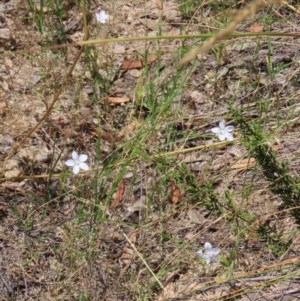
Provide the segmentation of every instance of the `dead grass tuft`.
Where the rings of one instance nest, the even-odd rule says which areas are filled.
[[[234,31],[237,27],[241,23],[248,18],[254,17],[259,10],[265,7],[278,3],[282,3],[284,1],[278,0],[267,1],[265,0],[258,0],[250,2],[246,7],[232,13],[232,19],[230,23],[223,29],[219,31],[201,46],[194,47],[191,51],[186,54],[180,62],[180,65],[184,65],[190,62],[195,59],[198,55],[203,56],[216,44],[220,41],[225,39],[229,37]]]

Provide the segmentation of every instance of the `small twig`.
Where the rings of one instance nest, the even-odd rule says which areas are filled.
[[[172,35],[150,36],[133,37],[111,38],[105,39],[87,40],[79,41],[75,43],[71,43],[41,47],[37,50],[41,51],[44,50],[52,50],[63,49],[71,47],[91,45],[102,44],[120,43],[127,42],[141,41],[162,40],[187,39],[197,39],[195,38],[204,39],[209,38],[215,35],[215,33],[207,33],[203,34],[190,34]],[[300,38],[300,33],[294,32],[269,32],[266,31],[262,32],[233,32],[229,37],[236,38],[259,37],[283,37]],[[21,54],[28,53],[35,53],[37,49],[30,49],[21,50],[7,51],[0,53],[0,57],[11,55]]]
[[[240,23],[249,17],[254,16],[258,10],[269,5],[282,2],[279,0],[272,0],[268,1],[264,0],[255,0],[249,4],[244,8],[236,12],[231,22],[223,29],[219,31],[202,45],[201,46],[197,46],[187,53],[181,61],[179,65],[184,65],[188,63],[196,58],[198,54],[205,55],[209,50],[214,45],[218,42],[227,38],[234,33],[234,31]]]
[[[204,149],[206,149],[222,147],[227,144],[232,142],[223,141],[221,142],[217,142],[207,145],[202,145],[185,149],[182,149],[174,151],[158,154],[149,157],[148,160],[153,160],[164,157],[170,157],[185,153],[192,152]],[[0,178],[0,183],[4,181],[15,181],[29,179],[48,178],[50,174],[43,174],[39,175],[30,175],[22,176],[10,177],[6,177]],[[82,176],[91,172],[96,171],[102,168],[102,164],[100,166],[90,169],[87,171],[83,171],[78,175],[76,176]],[[62,175],[59,173],[57,174],[51,174],[51,178],[58,178]],[[121,162],[117,162],[117,163],[112,166],[114,167],[119,166],[123,163]],[[130,160],[133,161],[140,158],[139,157],[137,157]]]
[[[65,84],[67,83],[84,49],[84,46],[82,45],[75,57],[74,61],[72,65],[64,77],[60,86],[56,91],[54,94],[53,99],[50,105],[47,110],[36,125],[30,130],[20,142],[15,143],[9,152],[5,159],[3,164],[4,168],[7,161],[15,154],[19,147],[21,147],[32,134],[39,129],[45,120],[47,120],[51,113],[54,106],[57,102]],[[84,40],[88,39],[89,35],[86,18],[86,14],[85,12],[84,5],[83,4],[83,8],[84,30]]]
[[[11,288],[5,280],[3,276],[1,274],[1,277],[2,281],[8,292],[9,293],[11,294],[13,291],[12,286]]]
[[[140,258],[148,270],[152,275],[161,288],[164,290],[164,287],[160,281],[152,270],[143,257],[140,253],[136,248],[135,246],[130,240],[126,234],[122,231],[122,233],[127,241]]]
[[[236,281],[255,281],[260,282],[258,281],[274,280],[272,279],[285,276],[287,275],[283,275],[279,274],[281,275],[267,276],[262,276],[247,278],[236,279]],[[290,279],[294,280],[292,279],[296,280],[299,278],[297,277],[293,278]]]

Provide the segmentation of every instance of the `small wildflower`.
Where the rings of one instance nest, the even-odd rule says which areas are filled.
[[[204,252],[201,250],[200,250],[196,253],[205,261],[207,265],[214,261],[216,257],[220,252],[220,249],[218,248],[213,248],[211,244],[212,243],[206,242],[204,245]]]
[[[107,22],[106,21],[109,19],[109,15],[103,10],[102,10],[94,15],[96,15],[96,20],[101,23],[103,24]]]
[[[225,126],[225,121],[223,120],[221,120],[218,127],[215,127],[210,130],[212,132],[218,136],[219,140],[223,141],[227,139],[227,140],[232,141],[233,139],[233,133],[234,127],[232,126]]]
[[[77,155],[79,154],[75,151],[73,151],[72,154],[72,159],[65,161],[65,164],[70,167],[72,167],[72,171],[74,174],[78,174],[81,168],[83,170],[88,170],[89,168],[89,166],[85,163],[84,163],[88,158],[88,156],[84,154]]]

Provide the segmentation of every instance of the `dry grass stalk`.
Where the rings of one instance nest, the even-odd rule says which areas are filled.
[[[255,0],[244,8],[236,12],[232,20],[227,27],[223,29],[218,32],[201,46],[194,47],[189,53],[187,53],[181,61],[179,65],[183,65],[188,63],[197,57],[198,54],[205,55],[213,45],[222,40],[226,38],[232,34],[238,25],[243,21],[249,17],[253,17],[260,8],[266,7],[270,5],[282,2],[281,0],[272,0],[268,1],[264,0]]]
[[[71,76],[74,70],[76,65],[80,58],[83,52],[84,48],[84,46],[78,50],[74,59],[74,61],[70,68],[65,75],[61,85],[60,86],[55,92],[53,96],[53,99],[49,106],[44,114],[35,126],[26,133],[24,133],[24,137],[18,142],[13,145],[6,157],[3,164],[4,168],[7,162],[16,152],[22,145],[24,145],[28,138],[32,136],[34,132],[36,132],[41,126],[49,117],[51,114],[55,104],[59,101],[59,97],[61,94],[65,85]],[[89,36],[89,33],[87,19],[85,9],[84,0],[81,1],[83,13],[83,19],[84,27],[83,25],[84,40],[88,40]]]

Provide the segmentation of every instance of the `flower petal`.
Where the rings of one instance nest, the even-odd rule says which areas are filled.
[[[224,139],[227,139],[229,141],[233,141],[234,139],[232,134],[231,133],[227,133],[224,135]]]
[[[65,164],[70,167],[73,167],[75,165],[75,161],[72,159],[68,159],[70,160],[65,161]]]
[[[75,151],[73,151],[72,154],[72,159],[76,161],[77,159],[78,161],[78,153]]]
[[[205,260],[206,264],[209,264],[215,260],[216,256],[220,253],[220,249],[218,248],[213,248],[211,243],[207,242],[204,245],[205,251],[200,250],[196,253],[204,260]]]
[[[211,243],[207,242],[205,242],[204,246],[205,250],[209,250],[213,248],[212,247]]]
[[[215,127],[211,129],[211,133],[212,132],[215,134],[219,134],[220,132],[220,128],[219,127]]]
[[[204,254],[203,259],[205,260],[206,264],[210,264],[212,260],[212,258],[206,254]]]
[[[84,154],[80,154],[82,155],[79,155],[78,161],[81,162],[85,162],[88,158],[88,156]]]
[[[74,174],[78,174],[80,170],[80,169],[79,165],[74,165],[73,170],[72,170]]]
[[[105,11],[101,10],[100,12],[96,13],[96,18],[98,22],[102,23],[106,23],[106,19],[107,20],[109,16],[108,15]]]
[[[215,257],[220,253],[220,249],[218,248],[213,248],[211,249],[206,251],[206,253],[213,261],[214,257]]]
[[[219,132],[218,137],[220,141],[224,141],[226,139],[226,135],[228,134],[224,133],[226,134],[222,133],[220,133]]]
[[[197,251],[197,255],[202,256],[203,255],[203,251],[202,250],[198,250],[200,251]]]
[[[211,258],[205,253],[202,253],[201,249],[200,251],[197,252],[197,254],[207,263],[205,264],[209,264],[211,262]]]
[[[234,130],[234,126],[226,126],[225,129],[226,132],[232,132]]]
[[[222,119],[219,123],[219,128],[221,129],[225,129],[225,121],[223,120]]]
[[[83,170],[89,170],[89,166],[85,163],[81,162],[79,164],[79,168]]]

